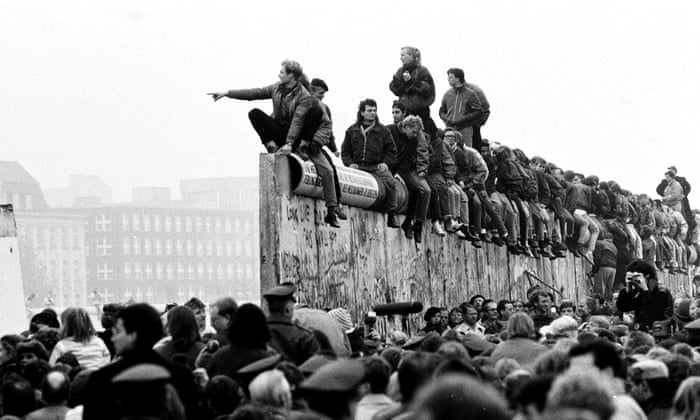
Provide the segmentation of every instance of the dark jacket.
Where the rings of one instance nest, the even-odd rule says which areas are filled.
[[[595,246],[593,253],[593,262],[592,273],[594,274],[598,272],[601,267],[617,268],[617,249],[611,240],[597,240]]]
[[[640,237],[644,240],[655,234],[656,228],[656,220],[654,216],[653,210],[648,208],[643,208],[640,210],[639,225],[639,233]]]
[[[433,79],[427,68],[419,64],[412,64],[407,66],[403,66],[398,69],[394,75],[390,84],[390,90],[406,105],[407,111],[410,114],[432,105],[435,99],[435,87]],[[404,81],[403,75],[404,71],[408,71],[412,77],[408,82]]]
[[[512,193],[519,194],[522,190],[522,179],[521,174],[515,162],[511,160],[506,160],[497,164],[496,171],[496,180],[495,187],[498,192],[505,193]]]
[[[456,175],[456,166],[452,155],[448,150],[443,140],[436,136],[435,138],[431,143],[431,152],[430,163],[428,169],[428,174],[434,174],[439,173],[447,180],[454,180]]]
[[[414,170],[418,173],[423,172],[427,173],[430,157],[429,147],[424,134],[420,133],[416,139],[410,139],[401,132],[395,124],[387,126],[395,143],[397,151],[397,157],[392,166],[390,166],[392,173],[406,173]]]
[[[270,314],[267,321],[267,324],[270,331],[271,339],[269,345],[284,357],[285,359],[293,362],[298,366],[305,362],[308,358],[320,351],[320,345],[311,331],[298,325]]]
[[[229,90],[226,96],[236,99],[250,100],[273,99],[273,109],[272,118],[284,125],[289,125],[286,142],[292,144],[299,140],[305,117],[310,108],[315,105],[320,106],[319,101],[314,101],[306,88],[299,83],[291,89],[284,88],[279,82],[262,88]],[[325,111],[325,107],[321,107],[324,116],[320,126],[314,136],[313,141],[322,145],[327,145],[332,134],[332,126],[331,121]]]
[[[483,185],[486,181],[489,175],[489,170],[485,161],[480,153],[474,149],[467,147],[456,147],[454,152],[455,162],[457,169],[457,174],[456,178],[457,182],[463,182],[466,189],[476,185]]]
[[[379,163],[386,163],[389,167],[393,166],[397,156],[397,149],[393,138],[389,130],[378,122],[376,122],[365,131],[364,131],[361,123],[354,124],[347,129],[343,143],[341,147],[341,155],[343,163],[347,166],[355,164],[366,170],[375,170]]]
[[[115,397],[115,388],[111,381],[115,377],[120,373],[129,368],[139,364],[155,364],[163,367],[168,370],[171,376],[170,382],[176,390],[185,408],[187,419],[201,419],[198,407],[200,394],[197,389],[192,373],[186,368],[168,361],[163,358],[151,349],[144,351],[131,351],[124,354],[117,361],[105,366],[91,374],[85,389],[83,420],[101,420],[120,419]]]
[[[475,92],[480,102],[482,111],[482,115],[478,125],[484,125],[487,121],[490,115],[490,104],[487,99],[485,95],[483,90],[478,86],[472,83],[465,83],[465,86]]]
[[[606,193],[598,188],[595,187],[591,189],[592,209],[591,208],[592,213],[603,218],[607,218],[610,214],[610,205],[608,197]]]
[[[439,115],[447,127],[452,127],[460,130],[477,124],[482,118],[481,104],[478,97],[474,91],[463,86],[458,88],[451,88],[444,94],[439,112]]]
[[[630,312],[634,311],[635,319],[635,323],[639,323],[639,328],[646,331],[650,330],[654,321],[665,320],[670,320],[673,315],[673,297],[668,289],[660,290],[657,286],[653,290],[641,291],[635,298],[624,288],[620,291],[616,305],[618,309],[623,312]]]
[[[238,370],[247,365],[261,359],[274,355],[275,352],[267,349],[251,348],[244,348],[228,345],[219,349],[213,356],[207,370],[210,377],[217,375],[225,375],[235,380],[238,380],[236,374]]]
[[[583,184],[571,184],[567,190],[566,198],[564,202],[564,208],[573,213],[576,208],[590,212],[592,204],[591,189],[590,187]]]

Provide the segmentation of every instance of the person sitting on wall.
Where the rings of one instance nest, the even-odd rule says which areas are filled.
[[[252,125],[260,137],[262,142],[270,153],[276,152],[287,154],[294,150],[309,157],[322,181],[324,198],[328,209],[324,221],[334,227],[340,227],[337,214],[338,200],[336,189],[335,173],[329,160],[321,152],[321,147],[329,143],[333,124],[318,100],[311,96],[308,90],[308,81],[299,62],[284,60],[281,65],[279,76],[280,81],[263,88],[231,90],[224,92],[209,93],[215,102],[224,97],[247,100],[273,99],[273,114],[269,116],[257,108],[250,111],[248,115]]]
[[[397,158],[393,165],[392,172],[399,174],[404,181],[409,192],[409,205],[405,220],[401,226],[407,239],[414,239],[417,243],[421,242],[423,224],[427,216],[431,193],[431,189],[426,180],[429,161],[429,151],[421,119],[416,116],[407,116],[389,128],[391,132],[395,130],[398,135],[394,138],[397,148]],[[395,122],[404,114],[404,104],[395,101],[392,110]]]
[[[397,208],[396,193],[396,183],[389,168],[397,158],[397,151],[395,143],[389,130],[378,121],[377,114],[377,102],[372,99],[366,99],[361,101],[358,108],[357,121],[347,129],[341,149],[341,155],[344,164],[349,167],[371,173],[377,177],[384,185],[385,191],[384,205],[382,210],[387,213],[387,226],[394,228],[400,227],[395,217]]]

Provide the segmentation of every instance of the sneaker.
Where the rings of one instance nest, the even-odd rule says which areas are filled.
[[[343,220],[347,220],[347,216],[342,207],[343,206],[338,206],[337,208],[336,206],[335,212],[338,219]]]
[[[324,219],[324,222],[335,228],[340,228],[340,225],[334,208],[328,208],[327,214],[326,215]]]
[[[471,244],[474,248],[480,249],[482,248],[481,241],[477,240],[476,241],[472,241]]]
[[[400,226],[396,220],[395,215],[392,213],[388,213],[387,216],[387,226],[390,228],[399,228]]]
[[[479,238],[475,235],[472,232],[467,225],[463,225],[460,229],[460,232],[462,232],[467,240],[471,242],[479,240]]]
[[[431,232],[432,233],[442,237],[446,236],[446,233],[442,225],[439,220],[437,220],[433,222]]]
[[[455,233],[458,238],[459,239],[463,240],[467,240],[467,238],[463,231],[461,230],[459,230]]]
[[[450,218],[446,220],[445,226],[445,230],[448,232],[453,233],[457,231],[460,227],[459,223],[454,219]]]

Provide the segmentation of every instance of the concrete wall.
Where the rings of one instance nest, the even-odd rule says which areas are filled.
[[[350,220],[341,221],[341,229],[336,229],[324,224],[325,206],[323,201],[296,195],[290,191],[288,157],[263,154],[260,158],[260,181],[261,291],[286,280],[293,282],[298,286],[298,301],[317,308],[342,306],[350,309],[356,322],[361,320],[358,316],[371,309],[375,304],[419,300],[427,306],[457,305],[477,293],[494,298],[524,298],[527,289],[538,282],[523,273],[531,269],[538,278],[558,291],[560,295],[577,301],[589,294],[590,283],[585,275],[592,268],[581,259],[571,256],[553,261],[509,255],[505,248],[487,244],[480,250],[452,235],[442,238],[424,231],[423,243],[419,246],[405,238],[401,229],[385,228],[385,215],[364,209],[345,207]],[[674,291],[681,285],[689,287],[688,277],[662,275],[662,281]]]

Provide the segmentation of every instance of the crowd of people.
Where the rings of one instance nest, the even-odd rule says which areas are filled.
[[[401,66],[391,79],[393,125],[380,124],[375,99],[361,100],[356,120],[347,130],[339,148],[334,141],[330,109],[322,101],[329,87],[322,79],[307,80],[298,62],[283,61],[278,82],[265,88],[211,93],[213,99],[273,99],[272,116],[254,108],[249,119],[269,153],[296,153],[314,163],[321,178],[327,209],[325,222],[337,228],[344,218],[335,164],[325,147],[340,156],[344,165],[373,174],[384,188],[383,210],[388,227],[402,229],[407,239],[421,242],[428,224],[434,235],[453,234],[479,248],[484,241],[507,247],[509,252],[535,258],[562,258],[568,252],[591,261],[592,294],[583,302],[559,299],[543,287],[532,287],[521,300],[477,295],[455,307],[428,307],[421,330],[393,330],[370,315],[354,322],[347,308],[312,308],[296,302],[294,284],[284,283],[264,292],[265,307],[222,298],[208,305],[194,297],[183,305],[169,304],[162,313],[146,303],[104,305],[99,332],[84,309],[43,310],[32,317],[27,331],[0,336],[0,419],[447,419],[699,419],[700,411],[700,311],[700,275],[694,277],[694,290],[674,296],[658,279],[659,270],[689,274],[699,252],[698,214],[688,205],[689,183],[671,166],[657,189],[658,199],[624,190],[618,183],[564,169],[547,160],[481,137],[491,107],[482,89],[466,81],[464,71],[455,67],[445,71],[450,88],[443,96],[438,114],[445,127],[439,128],[429,113],[436,97],[434,81],[415,47],[401,49]],[[408,211],[401,224],[397,218],[397,188],[402,182],[409,191]]]
[[[435,84],[431,73],[422,63],[421,52],[412,46],[401,48],[401,65],[391,79],[389,88],[398,98],[392,105],[393,123],[385,126],[379,122],[377,101],[368,98],[359,102],[356,120],[346,131],[339,149],[336,145],[329,106],[322,102],[329,86],[321,79],[308,80],[299,63],[289,60],[282,62],[278,82],[265,88],[232,90],[210,94],[215,101],[224,97],[251,100],[272,98],[274,112],[269,116],[257,108],[249,112],[251,123],[269,152],[296,153],[311,160],[321,178],[327,209],[325,222],[337,228],[346,216],[340,204],[340,192],[334,161],[324,146],[341,157],[345,166],[372,173],[383,187],[384,199],[378,209],[386,214],[388,227],[402,228],[407,239],[420,243],[429,224],[431,234],[442,236],[451,233],[480,249],[484,241],[507,247],[509,252],[534,258],[562,258],[569,252],[590,262],[596,291],[609,300],[613,291],[624,286],[623,269],[634,259],[643,259],[668,272],[692,274],[700,249],[699,212],[691,209],[687,196],[691,189],[689,182],[670,166],[656,190],[658,197],[630,192],[613,180],[603,181],[595,174],[585,175],[558,165],[539,156],[528,157],[523,150],[481,137],[482,130],[490,115],[490,103],[481,87],[466,81],[464,70],[455,67],[445,71],[449,87],[440,101],[439,116],[445,126],[439,128],[431,116],[430,107],[436,100]],[[408,211],[402,223],[397,220],[397,186],[404,183],[409,193]]]
[[[264,292],[265,309],[250,303],[239,305],[228,296],[208,305],[194,297],[183,305],[169,304],[162,313],[146,303],[104,305],[100,331],[96,331],[85,309],[68,307],[60,315],[48,308],[33,316],[27,331],[0,337],[0,414],[2,419],[356,419],[545,419],[558,420],[659,419],[686,420],[700,418],[700,327],[699,296],[674,296],[658,283],[656,266],[636,259],[625,270],[625,286],[612,304],[596,294],[579,304],[565,298],[555,303],[555,296],[542,287],[532,287],[522,300],[495,300],[478,294],[454,308],[429,307],[424,313],[425,325],[419,330],[390,330],[388,321],[380,329],[371,315],[356,323],[346,308],[315,309],[296,302],[296,286],[286,282]]]

